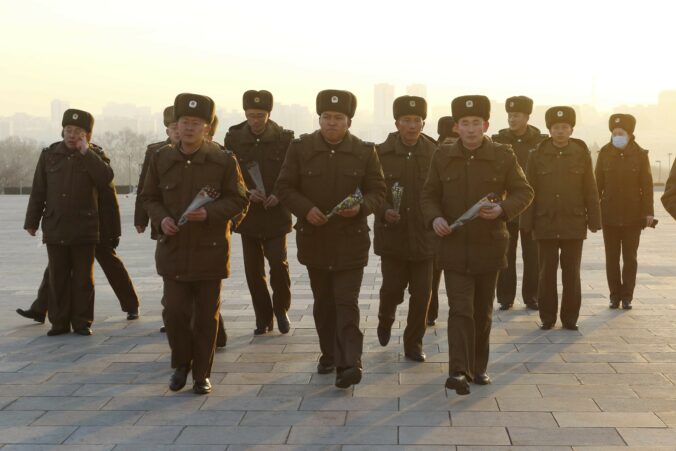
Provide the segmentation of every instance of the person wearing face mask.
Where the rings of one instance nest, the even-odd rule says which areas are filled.
[[[606,272],[610,295],[610,309],[616,309],[622,304],[622,309],[630,309],[636,280],[637,266],[637,253],[642,229],[651,225],[654,219],[653,200],[653,184],[648,151],[641,148],[635,140],[634,134],[636,119],[630,114],[613,114],[609,120],[609,129],[611,133],[611,141],[600,150],[595,170],[596,180],[600,199],[606,262]],[[623,261],[622,270],[620,266],[620,255]]]

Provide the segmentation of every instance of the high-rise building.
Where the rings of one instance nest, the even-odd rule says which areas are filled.
[[[394,99],[394,86],[386,83],[381,83],[374,85],[374,123],[379,124],[388,123],[392,121],[392,106]]]
[[[68,101],[64,101],[59,99],[54,99],[51,103],[51,123],[54,125],[60,125],[61,121],[63,117],[63,113],[70,107],[70,103]]]
[[[406,87],[406,89],[407,95],[416,96],[418,96],[426,99],[427,97],[427,89],[426,85],[422,84],[411,84]]]

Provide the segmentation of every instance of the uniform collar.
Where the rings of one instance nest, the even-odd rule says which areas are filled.
[[[325,140],[321,134],[320,130],[317,130],[313,135],[313,149],[319,151],[331,151],[346,152],[348,153],[352,151],[352,137],[349,131],[349,129],[343,139],[340,143],[334,145],[329,143]]]

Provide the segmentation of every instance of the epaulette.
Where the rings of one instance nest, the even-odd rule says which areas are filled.
[[[591,152],[588,147],[586,143],[582,140],[577,138],[572,138],[571,136],[570,140],[576,143],[585,149],[587,153],[591,154]]]

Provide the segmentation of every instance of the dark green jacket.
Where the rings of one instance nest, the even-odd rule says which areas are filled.
[[[399,132],[390,133],[386,141],[378,146],[378,156],[383,169],[387,189],[384,203],[375,215],[374,251],[376,255],[392,257],[407,260],[422,260],[431,258],[435,255],[438,242],[434,233],[426,224],[423,216],[420,202],[422,190],[432,158],[437,146],[434,142],[425,136],[421,136],[415,146],[407,147],[400,141]],[[391,224],[384,220],[385,211],[393,208],[392,187],[396,182],[405,189],[399,212],[402,218],[398,222]]]
[[[101,242],[115,240],[121,236],[121,218],[116,190],[114,180],[113,180],[103,189],[99,190],[99,216],[100,220],[99,229]],[[106,164],[110,165],[110,160],[101,147],[92,143],[90,147]]]
[[[509,146],[494,142],[486,136],[481,147],[470,152],[466,152],[459,141],[454,144],[442,144],[434,155],[423,190],[421,203],[425,220],[430,228],[434,218],[443,217],[451,224],[477,202],[491,192],[502,197],[503,217],[494,220],[474,219],[442,239],[437,258],[441,268],[467,274],[481,274],[501,269],[507,266],[506,255],[509,237],[505,221],[517,217],[533,200],[533,191],[527,182],[524,174]]]
[[[572,138],[567,146],[559,148],[553,145],[550,137],[539,145],[537,149],[530,154],[526,172],[528,180],[535,191],[534,201],[521,217],[520,228],[525,231],[533,231],[535,239],[586,239],[588,229],[594,232],[601,228],[601,222],[599,200],[590,153],[584,141]]]
[[[668,179],[666,183],[664,192],[661,198],[661,202],[667,211],[672,217],[676,219],[676,161],[675,161],[670,171]]]
[[[164,146],[171,143],[168,138],[167,140],[149,144],[146,150],[137,186],[137,191],[134,214],[134,226],[139,226],[146,227],[149,223],[149,216],[145,209],[140,195],[143,190],[144,184],[152,154]],[[158,228],[159,226],[155,224],[151,224],[151,228],[150,233],[151,239],[156,239],[161,233]]]

